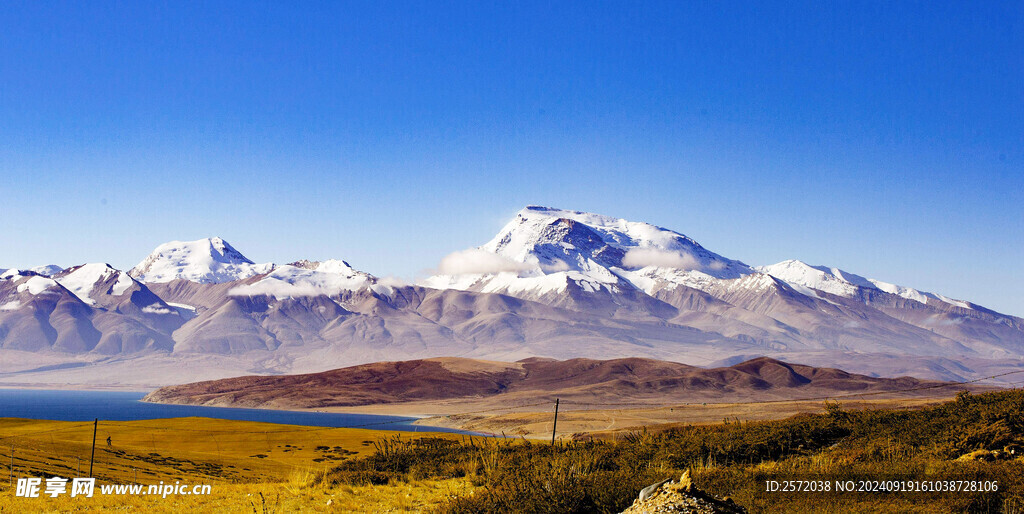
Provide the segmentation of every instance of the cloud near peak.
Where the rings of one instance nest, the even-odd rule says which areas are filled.
[[[652,248],[633,248],[626,253],[622,261],[624,266],[634,268],[640,268],[651,266],[682,269],[687,270],[699,269],[703,266],[690,254],[669,251]]]
[[[439,273],[447,275],[482,274],[487,274],[505,272],[517,272],[536,268],[524,263],[517,262],[497,254],[474,248],[455,252],[444,257],[438,267]]]

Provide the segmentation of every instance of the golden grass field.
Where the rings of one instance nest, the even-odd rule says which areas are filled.
[[[379,439],[395,437],[410,439],[427,436],[462,440],[463,435],[433,432],[406,432],[300,426],[203,418],[181,418],[115,422],[99,421],[94,474],[98,484],[155,483],[211,484],[212,494],[205,496],[101,496],[98,487],[93,498],[49,497],[17,498],[9,485],[11,448],[14,453],[14,477],[38,476],[87,477],[93,430],[93,423],[0,418],[0,513],[117,511],[140,512],[306,512],[416,512],[430,509],[476,489],[471,477],[443,479],[392,481],[385,485],[326,484],[313,478],[322,476],[341,462],[372,454]],[[803,413],[821,413],[824,403],[807,401],[764,404],[699,404],[659,408],[580,410],[559,412],[559,440],[577,438],[618,439],[641,426],[655,430],[681,425],[714,425],[726,420],[757,420],[780,419]],[[468,429],[542,440],[550,437],[553,412],[524,412],[508,414],[438,417],[425,421]],[[844,402],[844,408],[853,410],[878,408],[915,409],[938,403],[936,398],[903,399],[875,399]]]
[[[821,400],[807,401],[796,400],[768,403],[714,403],[651,407],[584,410],[564,410],[559,412],[557,436],[563,438],[586,436],[599,437],[614,437],[614,434],[647,428],[666,428],[679,425],[703,425],[720,423],[724,420],[756,421],[781,419],[799,414],[824,412],[824,404]],[[490,414],[457,414],[419,419],[416,424],[439,426],[499,435],[544,439],[552,437],[553,411],[541,412],[521,412]],[[954,395],[937,397],[893,399],[857,399],[844,401],[843,405],[850,409],[906,409],[919,408],[947,401]]]
[[[0,462],[4,471],[0,485],[0,512],[73,512],[113,509],[142,512],[179,512],[186,508],[197,512],[394,511],[415,511],[469,488],[465,480],[431,481],[380,486],[340,486],[332,488],[308,486],[308,476],[356,456],[374,452],[373,442],[384,436],[459,438],[463,436],[447,433],[405,432],[311,427],[203,418],[183,418],[99,423],[94,474],[98,483],[157,483],[212,484],[211,496],[146,497],[100,496],[98,486],[94,497],[18,498],[10,488],[10,455],[14,448],[14,478],[32,476],[86,477],[88,472],[93,425],[89,423],[2,418],[0,422]],[[108,435],[113,444],[106,446]]]

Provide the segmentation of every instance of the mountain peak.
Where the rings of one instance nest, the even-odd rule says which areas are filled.
[[[222,258],[224,262],[244,263],[253,264],[253,262],[243,255],[222,238],[216,236],[193,242],[197,243],[205,241],[209,246],[213,254]]]
[[[733,278],[751,271],[746,265],[723,257],[707,250],[694,240],[680,233],[644,222],[637,222],[599,214],[531,205],[523,209],[501,230],[497,236],[480,248],[517,262],[538,264],[543,268],[559,267],[587,271],[599,266],[607,268],[636,269],[652,266],[670,268],[699,269],[712,275]]]
[[[116,277],[116,281],[110,285],[109,292],[115,296],[119,296],[130,288],[134,282],[128,274],[114,268],[110,265],[105,263],[89,263],[68,268],[53,276],[54,280],[70,291],[85,303],[89,305],[95,305],[97,301],[91,296],[98,285],[106,283]]]
[[[158,246],[150,255],[131,270],[128,274],[142,282],[161,283],[179,279],[202,283],[220,283],[238,280],[269,272],[275,266],[271,263],[256,264],[241,253],[220,237],[212,237],[191,241],[172,241]]]
[[[25,276],[37,275],[38,274],[29,270],[22,270],[15,268],[10,269],[3,269],[0,273],[0,279],[12,279],[16,277]]]
[[[840,296],[851,297],[856,296],[858,288],[876,289],[874,285],[866,278],[831,267],[811,265],[799,260],[792,259],[766,266],[759,266],[758,270],[771,275],[788,283],[811,288]]]
[[[442,261],[441,274],[423,282],[430,287],[479,290],[491,292],[529,291],[533,293],[552,290],[563,290],[570,281],[586,290],[646,289],[653,281],[646,278],[640,283],[634,277],[639,270],[656,271],[665,276],[690,271],[717,278],[736,278],[753,272],[747,265],[708,251],[691,238],[677,232],[646,223],[592,213],[529,205],[518,212],[492,240],[479,247],[450,255]]]
[[[28,269],[40,275],[49,277],[61,272],[65,269],[56,265],[51,264],[47,265],[36,266]]]

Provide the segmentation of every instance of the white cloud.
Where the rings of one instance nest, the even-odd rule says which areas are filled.
[[[143,307],[142,312],[152,314],[168,315],[173,313],[173,311],[156,303]]]
[[[401,278],[389,275],[378,279],[377,283],[383,286],[392,287],[398,288],[408,286],[409,284],[408,282]]]
[[[443,258],[438,267],[438,273],[446,275],[485,274],[507,272],[516,272],[536,268],[534,266],[514,261],[497,254],[478,249],[469,249],[452,253]]]
[[[299,279],[283,280],[277,277],[269,276],[253,284],[237,286],[228,291],[228,296],[272,296],[279,300],[290,298],[311,297],[324,295],[331,296],[339,294],[343,291],[357,290],[371,282],[367,279],[359,276],[355,277],[345,277],[338,275],[323,273],[316,273]]]
[[[551,264],[545,265],[541,265],[541,268],[544,273],[553,273],[570,270],[569,264],[562,260],[558,260]]]
[[[232,288],[228,293],[229,296],[272,296],[279,300],[289,298],[319,296],[320,295],[328,295],[338,292],[311,284],[305,283],[294,284],[277,280],[264,280],[253,284],[243,285]]]
[[[627,267],[636,268],[641,268],[649,266],[653,266],[689,270],[702,268],[700,264],[692,255],[684,253],[674,252],[651,248],[635,248],[628,251],[623,258],[623,265]]]

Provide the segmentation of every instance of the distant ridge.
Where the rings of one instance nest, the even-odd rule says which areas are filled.
[[[727,401],[789,399],[820,395],[897,391],[942,383],[906,377],[890,379],[853,374],[837,369],[805,366],[762,357],[728,367],[708,369],[671,362],[639,358],[603,360],[583,359],[558,360],[533,358],[514,362],[502,362],[446,357],[419,360],[373,363],[310,374],[275,376],[249,376],[163,387],[147,395],[144,400],[149,402],[257,408],[310,409],[332,407],[348,407],[421,401],[493,398],[504,398],[508,401],[558,397],[566,401],[593,402],[679,403],[723,399]]]

